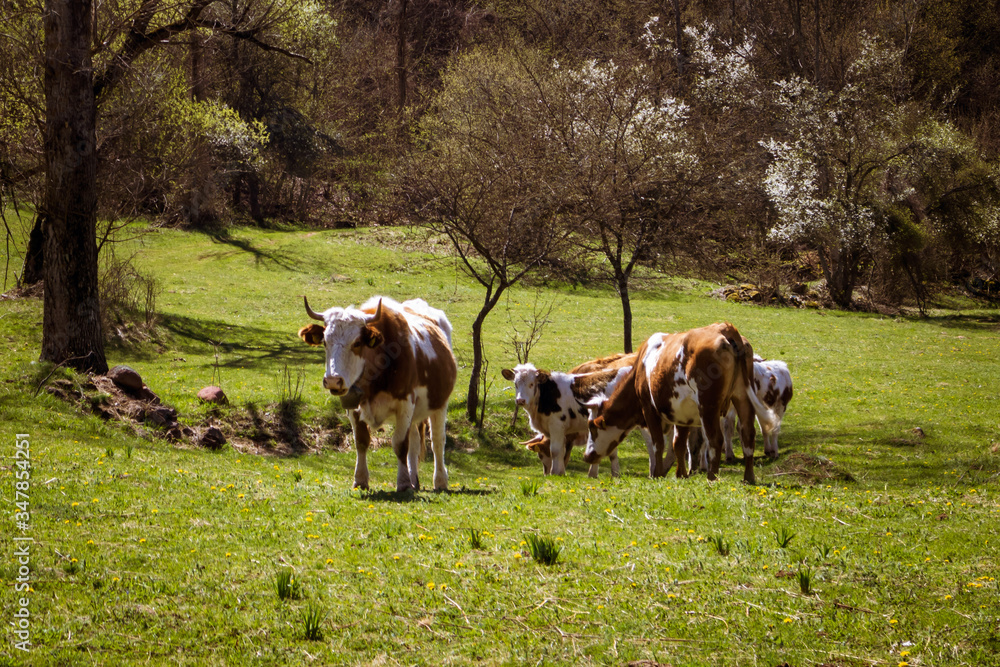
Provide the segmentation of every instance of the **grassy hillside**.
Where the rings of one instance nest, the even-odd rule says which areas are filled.
[[[14,433],[30,434],[29,529],[12,534],[31,537],[30,652],[17,651],[14,636],[0,648],[0,660],[15,664],[623,664],[642,660],[675,665],[1000,665],[997,522],[1000,427],[995,402],[1000,353],[1000,312],[943,310],[924,320],[734,305],[706,298],[707,284],[673,281],[641,294],[634,302],[636,339],[724,320],[733,322],[762,355],[787,361],[796,384],[775,463],[758,461],[758,487],[741,485],[741,465],[724,466],[721,480],[647,480],[644,448],[635,436],[621,448],[623,478],[589,480],[577,453],[565,478],[542,478],[540,464],[513,444],[526,436],[523,414],[511,430],[513,394],[498,372],[515,361],[509,347],[510,322],[529,315],[535,299],[555,301],[554,317],[531,356],[536,365],[559,369],[620,349],[620,306],[610,291],[565,288],[517,289],[487,320],[491,386],[487,432],[480,438],[461,415],[471,353],[470,326],[484,296],[443,252],[431,255],[411,232],[234,232],[222,238],[160,229],[135,246],[138,265],[161,281],[159,328],[151,338],[109,348],[109,362],[132,365],[186,424],[269,411],[302,376],[302,419],[311,424],[337,422],[336,405],[321,389],[322,351],[303,345],[294,334],[306,322],[301,294],[317,309],[360,302],[375,294],[424,298],[451,318],[460,374],[449,425],[450,493],[396,497],[393,453],[386,447],[371,454],[373,492],[351,491],[354,453],[316,448],[295,456],[258,455],[229,446],[218,452],[137,437],[122,427],[85,415],[44,390],[59,375],[37,364],[42,304],[36,300],[0,301],[0,334],[9,342],[0,360],[0,423],[4,423],[4,496],[15,501]],[[196,390],[213,382],[222,386],[234,406],[215,415],[197,403]],[[528,535],[548,537],[562,550],[557,565],[540,565],[529,554]],[[13,591],[19,571],[12,543],[6,542],[2,584]],[[299,594],[279,600],[275,579],[290,568]],[[309,611],[319,614],[321,639],[304,638]],[[5,595],[2,614],[8,623],[19,607],[18,595]]]

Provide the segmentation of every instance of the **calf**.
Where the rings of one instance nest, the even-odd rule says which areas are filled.
[[[398,303],[388,298],[374,297],[359,308],[331,308],[320,314],[314,313],[304,298],[307,315],[324,323],[303,327],[298,334],[307,344],[326,347],[326,370],[322,385],[340,399],[352,425],[357,454],[354,486],[367,489],[369,484],[367,454],[373,429],[390,420],[394,422],[392,445],[398,460],[397,491],[419,489],[418,466],[421,423],[429,419],[434,465],[434,489],[446,490],[448,478],[444,460],[445,428],[448,401],[456,380],[457,366],[450,346],[452,328],[445,314],[419,299]]]
[[[630,370],[630,366],[622,365],[623,354],[614,357],[587,363],[582,367],[593,368],[595,363],[606,362],[607,368],[587,373],[567,373],[540,371],[531,364],[521,364],[512,369],[502,369],[504,379],[514,382],[517,404],[525,408],[531,425],[537,434],[535,438],[524,443],[528,448],[537,453],[542,461],[545,474],[564,475],[572,447],[587,432],[587,402],[609,390],[616,378]],[[618,475],[618,462],[616,456],[612,460],[612,475]],[[595,463],[588,472],[591,477],[597,477],[598,467]]]
[[[687,441],[692,427],[703,427],[710,448],[708,478],[713,481],[717,477],[723,443],[721,424],[722,414],[732,400],[740,420],[745,463],[744,482],[754,483],[753,458],[755,432],[753,418],[755,397],[749,389],[752,378],[752,350],[732,324],[720,323],[676,334],[655,333],[641,345],[634,366],[616,385],[607,398],[598,397],[590,402],[589,436],[584,461],[594,463],[614,449],[633,428],[640,426],[648,428],[652,440],[650,468],[654,477],[663,476],[675,460],[679,479],[688,475]],[[674,427],[672,451],[665,465],[663,460],[664,436],[670,425]]]
[[[789,370],[785,362],[776,360],[765,360],[754,354],[752,390],[763,408],[756,410],[756,418],[760,425],[765,447],[765,454],[773,459],[778,457],[778,446],[777,439],[785,411],[793,395],[792,381]],[[723,423],[723,432],[726,450],[727,460],[735,460],[732,445],[737,415],[734,405],[728,412]]]

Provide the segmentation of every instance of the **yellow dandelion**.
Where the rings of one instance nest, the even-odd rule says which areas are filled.
[[[436,585],[435,584],[434,582],[429,582],[426,584],[426,588],[429,590],[434,590]]]

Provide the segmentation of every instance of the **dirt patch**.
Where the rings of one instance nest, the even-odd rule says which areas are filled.
[[[308,452],[331,451],[348,451],[352,446],[350,425],[333,419],[323,419],[315,422],[304,420],[301,416],[301,402],[286,401],[281,403],[259,406],[252,404],[242,407],[216,411],[212,422],[225,433],[230,445],[238,451],[250,454],[286,456],[300,455]],[[380,443],[373,437],[372,448],[376,448]]]
[[[791,453],[773,467],[772,476],[791,476],[801,483],[816,484],[832,481],[854,482],[855,478],[850,472],[825,457],[799,453]]]
[[[312,422],[302,419],[300,402],[290,401],[261,407],[251,404],[244,407],[218,406],[194,424],[185,423],[174,408],[166,405],[144,384],[141,391],[120,386],[107,376],[85,376],[73,379],[57,378],[45,386],[45,391],[75,406],[82,411],[120,424],[137,436],[146,439],[164,439],[180,446],[186,445],[218,449],[227,444],[238,451],[253,454],[288,456],[326,450],[345,451],[351,448],[350,425],[333,417]],[[383,443],[381,438],[373,437],[373,449]]]

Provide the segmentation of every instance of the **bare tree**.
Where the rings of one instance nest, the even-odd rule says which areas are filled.
[[[692,193],[703,185],[704,173],[688,128],[688,107],[679,100],[659,94],[654,74],[642,62],[625,58],[620,62],[585,62],[578,68],[564,69],[554,65],[550,71],[532,77],[546,101],[546,123],[551,129],[552,148],[558,160],[551,178],[558,185],[564,221],[578,232],[573,238],[586,252],[606,258],[611,280],[621,300],[623,315],[623,349],[632,352],[632,318],[630,285],[637,266],[654,262],[659,251],[670,246],[672,233],[690,216]]]
[[[532,91],[529,83],[505,65],[501,57],[480,52],[462,58],[446,77],[434,111],[421,127],[426,148],[415,153],[410,169],[400,186],[423,225],[449,238],[465,272],[485,289],[482,307],[472,325],[473,357],[467,407],[469,419],[476,419],[484,354],[482,334],[485,320],[507,289],[565,246],[567,232],[558,225],[558,203],[544,167],[548,146],[532,104]]]

